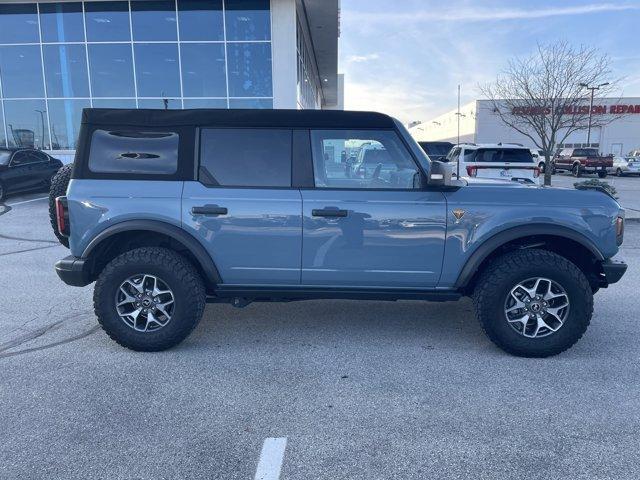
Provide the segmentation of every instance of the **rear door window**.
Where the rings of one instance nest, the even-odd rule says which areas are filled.
[[[201,132],[199,181],[207,186],[283,188],[291,187],[292,169],[292,131],[285,129],[221,129],[205,129]]]
[[[93,132],[88,165],[91,172],[98,173],[110,173],[154,175],[171,175],[176,173],[178,166],[178,157],[179,137],[178,133],[167,131],[117,130],[106,130],[98,129]]]

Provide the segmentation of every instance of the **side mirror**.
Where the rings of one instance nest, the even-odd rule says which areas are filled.
[[[452,166],[448,164],[442,162],[436,161],[431,161],[431,167],[429,173],[428,184],[434,186],[446,186],[451,185],[452,171]]]

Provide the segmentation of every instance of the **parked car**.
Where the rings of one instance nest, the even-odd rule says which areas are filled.
[[[83,286],[95,281],[94,306],[100,325],[118,343],[133,350],[154,351],[172,347],[187,337],[201,318],[206,302],[228,302],[239,308],[253,302],[339,298],[377,300],[418,300],[447,301],[472,296],[477,316],[490,339],[506,351],[516,355],[542,357],[556,354],[572,346],[586,331],[593,311],[593,293],[619,280],[627,268],[616,256],[624,236],[624,211],[613,197],[598,189],[577,190],[545,188],[485,179],[452,180],[447,165],[430,160],[399,121],[378,113],[301,110],[110,110],[88,109],[83,112],[79,146],[67,195],[56,199],[59,231],[69,237],[71,255],[56,263],[57,274],[69,285]],[[336,145],[353,144],[355,140],[382,144],[396,166],[387,178],[325,175]]]
[[[612,166],[608,169],[609,173],[612,173],[620,177],[626,175],[632,175],[630,174],[640,175],[640,157],[623,157],[617,156],[613,158],[613,162]]]
[[[454,147],[454,144],[450,142],[440,141],[421,141],[423,142],[418,142],[420,146],[429,157],[431,160],[438,161],[446,161],[446,158],[451,149]]]
[[[545,172],[546,164],[546,160],[544,150],[538,149],[530,149],[531,153],[535,163],[537,164],[541,174]],[[550,158],[552,167],[553,170],[553,162]],[[556,173],[553,171],[552,169],[552,173]]]
[[[463,144],[456,146],[450,151],[447,160],[451,165],[454,172],[457,172],[459,162],[460,177],[464,176],[502,180],[513,181],[535,184],[539,184],[540,171],[537,163],[533,158],[530,150],[520,145],[498,143],[500,144]]]
[[[63,165],[61,161],[52,157],[46,153],[40,150],[24,148],[0,148],[0,202],[9,194],[48,188],[54,175]]]
[[[606,177],[608,171],[613,165],[613,155],[605,156],[600,154],[597,148],[562,148],[556,155],[554,159],[554,167],[556,171],[567,171],[578,177],[585,173],[595,173],[601,178]]]

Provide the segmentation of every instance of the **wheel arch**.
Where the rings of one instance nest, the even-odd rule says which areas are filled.
[[[94,237],[84,250],[81,257],[89,262],[91,270],[91,278],[95,279],[107,263],[121,253],[130,249],[145,246],[163,246],[171,248],[181,253],[191,261],[202,276],[208,286],[216,285],[222,282],[219,272],[213,260],[204,247],[195,237],[176,226],[166,222],[155,220],[128,220],[110,226]]]
[[[603,261],[604,257],[593,242],[582,234],[565,226],[540,224],[541,225],[529,225],[511,228],[498,233],[485,240],[471,255],[462,268],[455,285],[457,289],[468,292],[474,288],[475,282],[480,273],[492,259],[511,250],[527,248],[540,248],[552,251],[561,255],[573,262],[583,271],[596,291],[599,285],[598,279],[602,267],[599,262]]]

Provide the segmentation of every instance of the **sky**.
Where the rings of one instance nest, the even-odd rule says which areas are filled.
[[[405,123],[416,120],[426,121],[456,108],[457,85],[462,84],[462,104],[482,97],[477,86],[494,80],[510,58],[530,56],[538,43],[552,43],[562,39],[576,46],[584,45],[596,48],[610,57],[615,77],[621,79],[618,94],[622,96],[640,96],[640,0],[622,1],[528,0],[341,0],[341,26],[339,71],[345,74],[345,108],[353,110],[373,110],[391,114]]]

